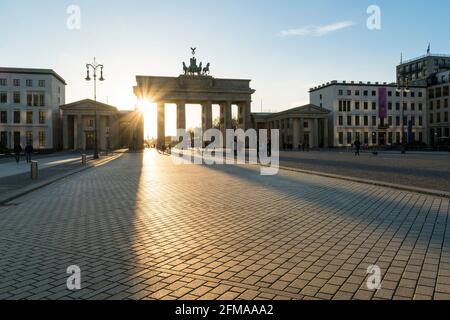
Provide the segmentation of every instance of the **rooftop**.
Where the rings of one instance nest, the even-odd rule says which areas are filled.
[[[450,58],[450,55],[448,54],[437,54],[431,53],[429,54],[428,54],[402,61],[402,62],[399,66],[410,63],[415,61],[420,60],[427,58]]]
[[[51,69],[46,69],[26,68],[16,68],[4,67],[0,67],[0,73],[22,74],[39,74],[52,75],[55,77],[64,84],[66,85],[66,83],[64,79],[53,70]]]

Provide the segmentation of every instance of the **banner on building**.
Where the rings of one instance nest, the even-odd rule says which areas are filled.
[[[379,88],[378,91],[378,100],[379,114],[379,118],[387,118],[387,88]]]

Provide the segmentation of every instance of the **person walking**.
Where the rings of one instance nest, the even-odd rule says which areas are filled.
[[[354,143],[355,149],[355,156],[358,155],[356,156],[360,156],[360,150],[361,144],[358,138]]]
[[[22,148],[20,144],[16,144],[14,147],[14,151],[16,163],[19,163],[20,159],[20,155],[22,151]]]
[[[32,145],[31,144],[27,144],[26,148],[25,146],[26,159],[27,163],[31,163],[31,157],[34,150]]]

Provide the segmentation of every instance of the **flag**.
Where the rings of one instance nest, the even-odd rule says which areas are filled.
[[[431,50],[431,46],[429,42],[427,50],[427,54],[430,54]]]

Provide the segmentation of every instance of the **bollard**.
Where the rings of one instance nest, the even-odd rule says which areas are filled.
[[[84,167],[87,163],[87,159],[86,154],[82,154],[82,165],[84,165]]]
[[[38,162],[36,161],[31,161],[31,179],[36,180],[38,177]]]

